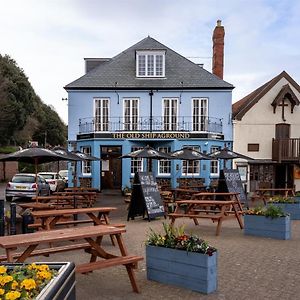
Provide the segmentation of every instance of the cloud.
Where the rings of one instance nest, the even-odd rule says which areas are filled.
[[[281,72],[285,70],[298,82],[300,81],[299,32],[300,2],[295,0],[289,1],[275,1],[267,0],[240,1],[230,0],[226,1],[182,0],[173,1],[165,0],[114,0],[110,1],[98,0],[25,0],[1,0],[0,20],[1,54],[8,54],[17,61],[29,78],[35,90],[45,103],[53,105],[63,120],[67,123],[67,103],[60,100],[68,96],[62,87],[83,75],[84,69],[83,57],[112,57],[149,35],[181,54],[198,63],[203,62],[206,69],[211,71],[212,42],[212,34],[217,19],[221,19],[225,29],[225,70],[224,79],[234,85],[233,100],[238,100]]]

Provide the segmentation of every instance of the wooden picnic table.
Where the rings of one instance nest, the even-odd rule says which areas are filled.
[[[283,197],[295,196],[295,190],[292,188],[260,188],[256,190],[254,195],[251,197],[252,201],[258,200],[262,200],[264,202],[265,206],[270,197],[275,195],[282,194],[285,196]]]
[[[213,200],[218,200],[235,201],[240,211],[243,211],[242,205],[239,198],[239,193],[235,192],[199,192],[201,193],[196,193],[192,195],[191,200],[208,200],[206,199]]]
[[[66,191],[62,192],[57,192],[53,193],[53,195],[62,196],[73,196],[74,198],[75,199],[84,203],[84,205],[89,206],[93,206],[96,200],[97,194],[96,192],[84,191]]]
[[[63,190],[66,192],[98,192],[100,191],[96,188],[88,187],[68,187]]]
[[[167,191],[173,192],[172,193],[174,202],[175,200],[176,202],[177,198],[184,199],[191,199],[191,197],[195,194],[200,192],[198,191],[193,189],[185,188],[172,188]]]
[[[16,205],[18,206],[22,209],[19,213],[19,214],[23,215],[22,214],[26,209],[30,209],[31,211],[46,210],[55,209],[55,207],[48,203],[32,202],[28,202],[30,203],[20,203]]]
[[[87,208],[73,208],[63,209],[47,210],[33,211],[32,215],[37,222],[35,227],[38,227],[45,230],[49,230],[54,229],[56,225],[68,225],[72,224],[88,222],[92,222],[97,225],[109,224],[109,213],[117,209],[114,207],[89,207]],[[80,215],[85,215],[89,217],[88,219],[84,219],[72,221],[59,222],[65,217],[70,216],[77,216]]]
[[[214,222],[217,221],[216,235],[218,236],[220,233],[222,222],[227,219],[232,218],[236,218],[238,222],[241,229],[243,229],[243,222],[241,216],[242,212],[240,208],[235,200],[208,200],[184,200],[176,201],[176,207],[174,213],[167,214],[171,221],[171,225],[174,225],[176,219],[179,218],[185,217],[193,219],[195,225],[199,225],[197,218],[201,218],[210,219]]]
[[[76,266],[76,271],[80,273],[86,273],[98,269],[120,265],[125,265],[131,283],[133,291],[138,293],[139,289],[137,285],[134,270],[137,266],[137,262],[143,259],[141,256],[129,255],[125,245],[123,241],[122,234],[126,232],[125,228],[119,228],[107,225],[99,225],[95,226],[88,226],[47,231],[41,231],[25,234],[0,237],[0,247],[6,250],[6,255],[1,256],[0,260],[11,262],[24,262],[28,257],[32,256],[49,254],[67,251],[73,251],[77,249],[82,249],[91,254],[89,262],[82,264]],[[116,237],[121,255],[112,254],[106,251],[102,243],[103,237],[108,235]],[[49,245],[49,243],[53,246],[50,248],[41,248]],[[60,245],[61,242],[65,242],[63,246]],[[81,240],[86,240],[83,244]],[[96,259],[103,258],[100,260]],[[71,242],[66,244],[66,242]]]

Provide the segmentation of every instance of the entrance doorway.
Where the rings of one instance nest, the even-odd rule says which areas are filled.
[[[276,165],[275,178],[275,187],[278,188],[293,188],[294,183],[293,182],[293,171],[294,169],[292,164],[278,164],[280,165]]]
[[[101,174],[101,189],[121,189],[122,179],[122,162],[119,158],[122,154],[122,150],[121,146],[101,146],[101,157],[102,161]]]

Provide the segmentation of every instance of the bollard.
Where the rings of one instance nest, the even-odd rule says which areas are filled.
[[[9,234],[11,235],[15,235],[17,234],[16,229],[16,203],[12,202],[10,205],[10,230]]]
[[[34,219],[30,212],[31,211],[25,211],[22,217],[22,232],[23,234],[28,233],[32,233],[35,231],[31,228],[28,228],[29,223],[30,224],[32,224],[34,223]]]
[[[5,234],[5,220],[4,203],[4,199],[0,199],[0,236],[4,236]]]

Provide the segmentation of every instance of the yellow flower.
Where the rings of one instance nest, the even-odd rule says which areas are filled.
[[[50,272],[46,271],[39,271],[37,274],[37,278],[42,279],[50,280],[52,278],[52,274]]]
[[[36,288],[36,283],[34,279],[24,279],[21,283],[20,287],[23,288],[21,287],[25,287],[26,290],[31,290]]]
[[[18,282],[14,280],[12,283],[11,287],[14,291],[18,286]]]
[[[6,273],[7,269],[5,266],[0,266],[0,274],[2,274]]]
[[[16,291],[11,291],[9,292],[5,295],[5,299],[8,300],[14,300],[20,298],[21,294],[20,292]]]
[[[0,289],[0,295],[3,295],[5,292],[5,290],[1,288]]]
[[[9,275],[4,275],[6,276],[0,276],[0,285],[2,285],[2,286],[9,282],[13,281],[13,277]]]
[[[40,271],[49,271],[49,266],[44,264],[45,265],[41,265],[36,268]]]

